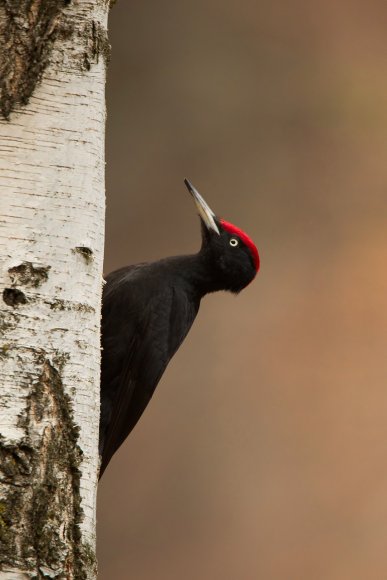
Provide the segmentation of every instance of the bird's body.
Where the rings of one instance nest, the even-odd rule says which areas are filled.
[[[201,249],[197,254],[167,258],[156,262],[140,264],[119,269],[107,276],[103,294],[102,323],[101,421],[100,426],[101,476],[114,453],[129,434],[142,414],[170,360],[186,336],[198,312],[202,297],[207,293],[224,289],[237,293],[253,279],[259,267],[258,253],[252,242],[242,231],[228,223],[217,219],[194,188],[186,182],[196,202],[201,216],[203,241]]]
[[[179,277],[179,266],[184,266],[185,256],[180,259],[168,259],[154,263],[125,268],[112,273],[107,277],[103,299],[102,332],[103,342],[102,375],[101,414],[100,452],[102,456],[101,475],[116,450],[134,427],[148,403],[166,367],[188,332],[198,312],[201,297]],[[121,336],[117,341],[117,332]],[[125,313],[124,320],[121,312]]]

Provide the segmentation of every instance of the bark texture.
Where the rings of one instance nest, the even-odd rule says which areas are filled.
[[[0,578],[95,578],[95,507],[98,463],[99,379],[100,343],[99,337],[104,225],[104,134],[105,116],[104,93],[107,48],[107,2],[99,0],[3,0],[0,5],[0,106],[3,117],[0,124]]]

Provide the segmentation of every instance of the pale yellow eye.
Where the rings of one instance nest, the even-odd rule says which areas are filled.
[[[238,246],[239,242],[236,238],[231,238],[229,242],[232,247],[234,247]]]

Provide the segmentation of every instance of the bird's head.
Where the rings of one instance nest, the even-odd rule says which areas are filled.
[[[211,262],[211,267],[221,289],[237,293],[247,286],[255,277],[259,269],[260,261],[257,248],[249,236],[240,229],[232,224],[217,217],[199,193],[189,181],[185,178],[185,184],[194,199],[202,224],[202,247],[201,251]]]

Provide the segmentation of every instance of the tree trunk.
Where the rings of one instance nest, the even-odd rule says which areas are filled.
[[[100,338],[99,334],[104,222],[104,173],[105,85],[108,3],[104,0],[0,0],[0,218],[0,577],[12,579],[31,578],[79,579],[95,577],[95,514],[98,456]]]

